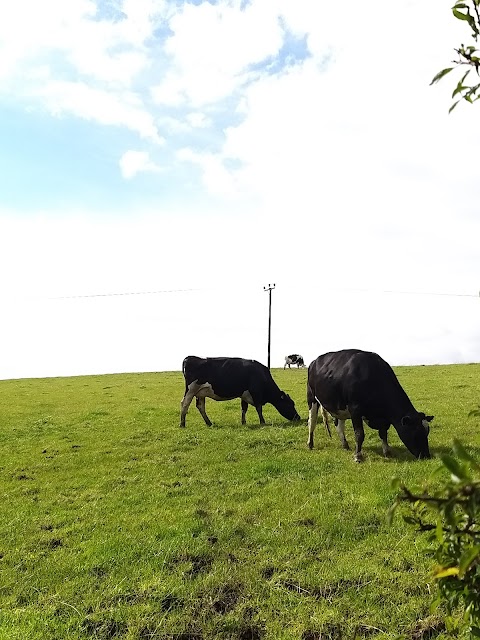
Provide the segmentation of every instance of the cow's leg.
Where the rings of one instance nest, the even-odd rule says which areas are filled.
[[[197,408],[202,416],[207,426],[212,426],[212,423],[208,417],[206,413],[205,404],[205,397],[197,397],[196,400],[196,404]]]
[[[260,404],[256,405],[255,406],[259,419],[261,425],[265,425],[266,424],[263,416],[263,406]]]
[[[244,400],[242,398],[241,403],[242,415],[241,422],[243,425],[246,424],[246,415],[248,407],[248,403]]]
[[[391,457],[392,453],[387,441],[388,433],[388,427],[383,428],[379,429],[379,435],[382,441],[382,448],[383,454],[385,458]]]
[[[186,391],[183,399],[181,403],[180,427],[185,427],[185,421],[187,412],[192,401],[195,396],[195,392],[192,388],[191,384],[190,386]]]
[[[352,416],[352,421],[355,435],[356,445],[354,459],[357,462],[361,462],[363,458],[361,450],[364,439],[364,431],[362,417],[360,416]]]
[[[347,450],[351,449],[350,448],[345,436],[345,420],[335,419],[335,426],[343,448]]]
[[[309,409],[309,415],[308,422],[309,434],[307,443],[309,448],[313,450],[314,444],[314,433],[317,422],[319,406],[317,402],[313,402]]]

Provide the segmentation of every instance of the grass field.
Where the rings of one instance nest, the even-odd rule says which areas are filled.
[[[395,497],[389,482],[396,475],[410,486],[420,486],[439,465],[439,460],[414,461],[390,428],[395,460],[383,460],[378,434],[366,428],[365,463],[355,464],[352,452],[342,451],[335,433],[330,441],[319,423],[313,452],[307,449],[306,370],[272,370],[278,385],[291,394],[303,419],[299,426],[288,423],[267,404],[264,414],[268,424],[260,428],[255,410],[250,408],[246,426],[240,425],[240,401],[217,403],[207,400],[207,411],[215,424],[208,429],[192,402],[185,429],[179,429],[179,408],[184,388],[180,372],[0,381],[0,488],[2,503],[0,526],[0,640],[109,638],[182,640],[251,639],[444,638],[440,613],[429,612],[431,558],[426,551],[426,540],[397,518],[391,528],[386,525],[386,512]],[[448,451],[455,436],[480,458],[480,419],[467,414],[479,405],[480,364],[396,368],[397,375],[417,409],[436,415],[429,435],[432,454]],[[347,422],[347,436],[353,444],[353,431]]]

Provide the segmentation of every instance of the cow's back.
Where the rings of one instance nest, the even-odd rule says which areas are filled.
[[[213,357],[201,358],[194,356],[187,356],[183,362],[183,371],[187,386],[196,380],[200,384],[211,384],[216,394],[222,397],[233,397],[240,396],[243,392],[252,388],[252,386],[270,388],[270,385],[275,384],[267,367],[257,361],[235,357]]]
[[[410,402],[389,364],[376,353],[353,349],[349,349],[336,352],[330,352],[320,356],[310,364],[308,374],[309,385],[321,404],[329,410],[354,406],[358,406],[364,415],[376,413],[393,402],[396,406],[411,407]]]

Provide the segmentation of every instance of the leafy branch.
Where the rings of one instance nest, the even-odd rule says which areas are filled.
[[[448,615],[445,621],[449,630],[459,629],[452,614],[457,607],[462,607],[464,614],[460,626],[471,638],[480,637],[480,464],[470,455],[459,441],[455,439],[453,446],[455,457],[448,455],[440,456],[444,467],[449,473],[449,480],[445,481],[437,491],[414,492],[395,479],[392,486],[399,491],[389,513],[389,521],[393,519],[395,511],[400,507],[406,507],[409,515],[403,515],[404,521],[415,527],[417,531],[426,532],[434,551],[436,566],[433,571],[433,576],[438,588],[438,595],[434,605],[438,605],[443,602],[446,606]]]
[[[469,67],[457,84],[452,94],[452,98],[459,97],[450,107],[449,113],[454,109],[461,100],[465,100],[471,104],[480,98],[480,82],[473,84],[466,83],[466,79],[473,70],[480,79],[480,51],[476,45],[467,45],[461,44],[458,48],[454,49],[458,57],[452,61],[453,67],[448,67],[437,73],[430,83],[432,85],[438,82],[454,69],[465,66]],[[458,19],[467,23],[471,30],[474,42],[477,43],[480,33],[480,0],[457,0],[452,9],[453,15]]]

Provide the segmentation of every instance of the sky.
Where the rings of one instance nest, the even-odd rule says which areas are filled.
[[[151,371],[179,370],[185,355],[246,357],[267,363],[268,284],[276,284],[272,294],[271,365],[281,367],[287,354],[300,353],[307,363],[326,351],[355,347],[377,352],[393,365],[480,362],[480,182],[478,175],[480,140],[480,105],[461,104],[448,115],[458,74],[430,87],[431,78],[454,58],[454,47],[471,41],[467,26],[451,16],[451,0],[399,0],[395,3],[315,0],[41,0],[18,0],[2,8],[0,39],[0,291],[0,375],[1,379]]]

